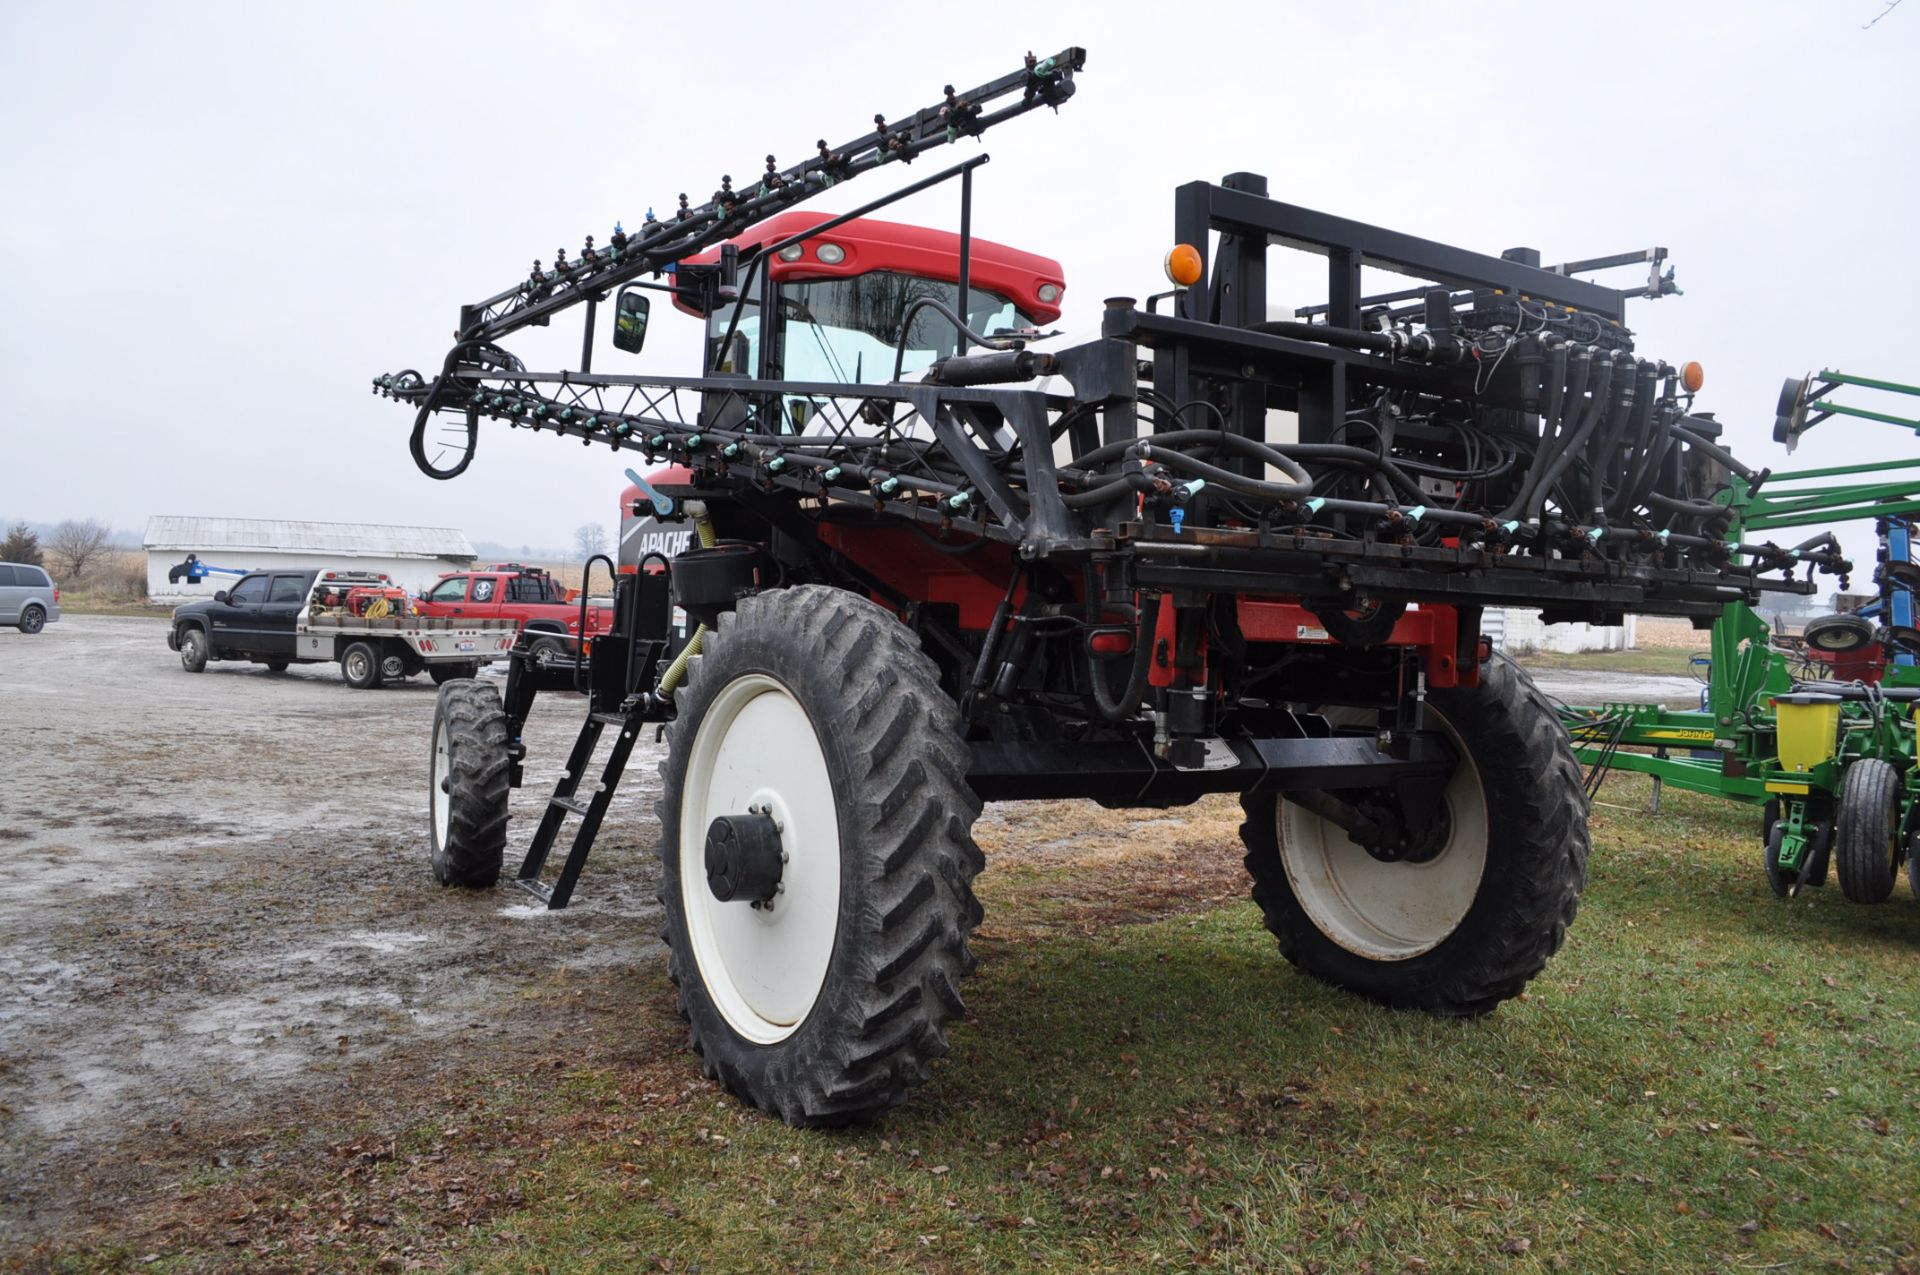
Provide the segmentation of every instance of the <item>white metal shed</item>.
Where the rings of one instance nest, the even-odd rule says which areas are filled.
[[[208,596],[232,583],[238,576],[218,573],[197,584],[168,581],[169,571],[192,553],[209,566],[247,569],[304,569],[338,567],[385,572],[399,585],[417,592],[429,586],[441,574],[473,566],[477,555],[465,534],[457,529],[407,526],[268,519],[174,516],[150,517],[145,534],[148,594],[151,601],[172,604]]]

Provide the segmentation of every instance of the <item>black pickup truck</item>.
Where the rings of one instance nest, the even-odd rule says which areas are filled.
[[[168,646],[179,653],[184,670],[199,674],[210,661],[241,661],[263,664],[276,673],[296,662],[338,662],[348,685],[365,690],[428,670],[436,682],[477,675],[481,663],[508,657],[518,627],[512,622],[424,617],[417,614],[411,599],[381,573],[330,570],[255,571],[209,600],[177,607],[168,632]]]

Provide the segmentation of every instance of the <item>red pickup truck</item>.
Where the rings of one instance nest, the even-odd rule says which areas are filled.
[[[544,570],[507,563],[499,566],[444,575],[418,602],[419,613],[429,616],[516,620],[527,633],[551,635],[530,638],[530,651],[536,661],[572,651],[568,637],[579,638],[581,608],[576,590],[573,597]],[[587,609],[587,637],[591,637],[612,628],[613,607],[589,602]]]

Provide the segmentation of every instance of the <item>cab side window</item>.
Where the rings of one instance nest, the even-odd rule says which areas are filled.
[[[303,600],[306,590],[306,579],[301,575],[277,575],[272,578],[270,594],[267,600],[271,603],[297,603]]]
[[[428,600],[434,602],[459,602],[465,599],[468,581],[467,576],[454,576],[441,581],[429,593]]]
[[[473,580],[471,600],[477,603],[491,601],[494,597],[496,581],[490,577],[478,577]]]
[[[265,575],[256,575],[244,578],[228,595],[229,603],[238,605],[257,604],[265,601],[268,591],[269,577]]]
[[[507,599],[511,602],[541,603],[549,600],[544,581],[536,577],[522,576],[509,580]]]

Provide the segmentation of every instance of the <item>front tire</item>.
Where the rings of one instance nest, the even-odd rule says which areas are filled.
[[[207,637],[203,630],[196,627],[188,627],[181,632],[179,640],[179,652],[182,666],[185,671],[196,674],[204,672],[208,659],[209,651]]]
[[[1844,772],[1837,801],[1834,837],[1839,881],[1843,894],[1854,903],[1873,904],[1884,902],[1892,892],[1897,873],[1900,845],[1899,820],[1902,785],[1900,773],[1892,764],[1877,758],[1864,758],[1851,763]]]
[[[536,668],[543,671],[551,667],[556,659],[567,654],[567,646],[560,637],[548,635],[533,639],[528,648],[528,658]]]
[[[1448,833],[1439,852],[1424,862],[1384,862],[1372,856],[1336,825],[1275,794],[1243,797],[1248,819],[1241,829],[1255,899],[1284,956],[1303,972],[1388,1006],[1453,1017],[1479,1016],[1520,993],[1559,948],[1576,913],[1590,846],[1582,775],[1557,716],[1525,673],[1502,655],[1483,666],[1480,687],[1432,691],[1428,713],[1461,755],[1445,794]]]
[[[382,683],[381,661],[378,654],[370,643],[356,642],[349,645],[342,653],[340,659],[343,679],[347,685],[355,689],[377,689]]]
[[[509,732],[498,689],[477,681],[452,681],[443,686],[438,696],[433,726],[430,778],[431,868],[436,879],[444,885],[483,889],[496,885],[503,866],[509,811]]]
[[[798,1126],[831,1126],[871,1119],[901,1102],[947,1048],[945,1025],[965,1012],[957,987],[975,966],[966,938],[982,917],[970,885],[984,861],[969,832],[981,804],[965,781],[967,762],[956,709],[911,631],[883,609],[842,589],[803,585],[748,597],[720,618],[678,696],[660,805],[662,885],[672,977],[703,1068],[739,1097]],[[708,833],[724,818],[733,824],[766,819],[777,832],[778,881],[764,897],[720,899],[726,874],[713,875]]]
[[[36,604],[27,606],[21,613],[17,626],[22,633],[30,635],[39,633],[44,629],[46,613],[43,608]]]

